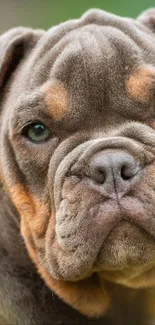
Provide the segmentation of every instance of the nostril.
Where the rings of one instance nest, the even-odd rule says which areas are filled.
[[[103,184],[105,181],[105,173],[103,169],[104,168],[98,167],[96,169],[95,167],[94,173],[94,177],[95,181],[99,184]]]
[[[97,156],[98,157],[94,157],[91,161],[88,168],[89,168],[89,170],[88,174],[90,178],[98,184],[102,186],[106,179],[106,169],[102,159],[101,160],[99,155],[99,157]]]
[[[128,167],[124,165],[123,167],[122,165],[121,172],[121,178],[125,180],[127,180],[131,178],[131,173],[129,172],[129,168],[126,168]]]
[[[132,166],[127,165],[123,165],[121,169],[121,178],[124,180],[128,180],[132,178],[134,175],[135,177],[135,168],[130,167]]]

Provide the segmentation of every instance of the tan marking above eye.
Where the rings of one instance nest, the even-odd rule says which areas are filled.
[[[126,84],[127,90],[130,97],[143,103],[148,103],[151,97],[151,90],[154,89],[155,91],[155,68],[151,67],[147,66],[149,67],[143,67],[136,70],[130,77],[127,81]]]
[[[54,119],[57,120],[61,119],[65,114],[69,108],[69,98],[68,93],[63,84],[64,83],[59,82],[55,83],[47,82],[41,88],[41,92],[42,92],[46,103]]]

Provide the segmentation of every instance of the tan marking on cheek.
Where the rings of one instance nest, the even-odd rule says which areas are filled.
[[[21,219],[21,234],[23,235],[25,242],[29,255],[33,262],[37,265],[38,261],[36,249],[35,243],[33,238],[32,233],[29,227],[27,222],[25,221],[27,220]]]
[[[61,83],[52,84],[49,82],[48,82],[41,87],[41,92],[42,92],[46,103],[54,119],[54,120],[58,120],[62,118],[68,110],[69,108],[69,98],[68,93],[63,84]]]
[[[143,103],[148,103],[151,97],[151,90],[154,89],[155,91],[155,70],[154,68],[144,67],[145,68],[140,68],[135,71],[130,77],[127,81],[126,84],[127,89],[129,96],[130,96],[134,99],[142,102]]]
[[[92,317],[98,317],[104,314],[108,307],[109,307],[110,299],[103,287],[103,283],[98,278],[98,281],[93,281],[92,278],[76,282],[68,282],[54,279],[42,265],[40,265],[34,243],[31,242],[31,232],[28,226],[27,228],[25,221],[23,226],[22,224],[22,234],[23,232],[27,240],[25,240],[28,251],[31,258],[35,264],[38,270],[45,282],[49,287],[52,290],[59,296],[62,298],[73,307],[79,311],[87,316]]]
[[[27,193],[22,185],[16,185],[15,187],[11,187],[10,189],[10,193],[12,198],[13,203],[14,203],[18,210],[27,214],[28,213],[33,213],[35,211],[35,207],[33,201],[30,196],[28,192]]]
[[[36,263],[37,250],[44,248],[45,236],[47,230],[50,217],[50,213],[49,208],[47,204],[43,204],[33,195],[25,190],[21,183],[17,185],[11,187],[7,187],[9,193],[13,203],[14,203],[20,216],[21,226],[21,233],[24,239],[29,253],[34,262]]]
[[[42,226],[41,225],[41,229],[38,223],[43,221],[41,219],[46,217],[44,207],[39,205],[39,204],[24,188],[21,184],[17,185],[9,188],[9,192],[13,202],[18,210],[21,216],[21,231],[24,238],[27,248],[30,257],[35,264],[46,283],[52,290],[72,306],[79,311],[84,314],[90,317],[98,317],[104,314],[108,307],[110,301],[108,296],[104,289],[102,284],[100,280],[94,281],[91,279],[92,278],[72,283],[54,279],[40,263],[38,259],[37,249],[38,241],[38,236],[40,236],[40,233],[44,232],[46,227]],[[50,219],[50,224],[51,236],[54,231],[55,225],[55,218],[53,214]],[[40,242],[42,247],[44,246],[44,239]]]
[[[108,295],[103,287],[103,283],[98,277],[97,281],[92,280],[92,278],[76,282],[68,282],[60,280],[55,280],[39,262],[37,254],[37,247],[35,244],[35,240],[33,240],[33,232],[31,227],[31,223],[28,222],[25,218],[21,218],[21,230],[22,234],[25,239],[26,246],[30,257],[37,267],[39,272],[45,281],[48,286],[57,294],[73,307],[78,310],[82,313],[90,317],[98,317],[104,314],[109,306],[110,300]],[[50,219],[50,223],[49,225],[51,236],[54,231],[55,225],[55,217],[53,214]]]
[[[80,281],[74,282],[66,282],[61,280],[57,280],[52,277],[45,269],[42,265],[38,265],[38,270],[48,286],[57,294],[73,307],[85,315],[91,317],[99,317],[103,315],[106,311],[109,306],[110,302],[110,298],[103,287],[103,283],[98,279],[91,278]]]

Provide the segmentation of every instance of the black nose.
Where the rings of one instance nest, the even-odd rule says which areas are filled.
[[[114,191],[120,192],[124,192],[127,187],[129,188],[129,184],[133,184],[133,180],[137,174],[140,169],[139,163],[134,157],[127,153],[122,151],[116,152],[109,152],[103,151],[94,156],[91,160],[89,166],[89,177],[96,183],[103,186],[108,193]]]

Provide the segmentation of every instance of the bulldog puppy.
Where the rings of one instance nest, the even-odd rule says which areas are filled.
[[[154,310],[155,264],[155,28],[155,9],[143,13],[137,20],[115,16],[100,10],[91,10],[85,13],[81,19],[68,21],[46,31],[19,27],[11,30],[0,36],[0,237],[0,325],[42,325],[47,324],[58,325],[151,324]]]

